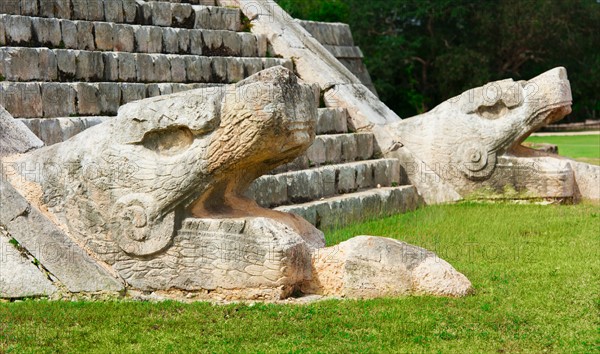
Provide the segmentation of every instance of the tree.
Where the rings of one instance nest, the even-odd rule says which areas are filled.
[[[337,21],[349,23],[352,27],[355,40],[365,54],[365,62],[383,101],[401,116],[406,117],[423,112],[469,88],[482,85],[489,81],[507,78],[528,79],[557,66],[565,66],[569,72],[574,98],[574,110],[570,120],[582,120],[600,115],[600,3],[592,0],[506,0],[500,1],[482,0],[478,1],[468,0],[302,0],[279,0],[280,4],[295,17],[320,21]]]

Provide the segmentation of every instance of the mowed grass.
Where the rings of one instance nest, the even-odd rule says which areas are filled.
[[[526,352],[585,353],[600,350],[600,260],[600,209],[597,205],[558,206],[462,203],[454,205],[432,206],[402,215],[350,226],[327,234],[328,244],[333,245],[356,235],[366,234],[392,237],[433,250],[467,276],[475,286],[476,294],[463,298],[409,297],[363,301],[331,300],[304,305],[236,304],[222,306],[205,303],[184,304],[175,302],[156,303],[120,301],[98,303],[30,301],[0,304],[0,352],[19,353],[81,352],[92,353],[116,352],[161,353],[218,352],[273,352],[296,353],[309,352],[338,353],[357,352],[438,353],[505,353]]]
[[[575,136],[531,136],[525,141],[528,143],[537,144],[544,143],[557,145],[559,149],[559,155],[576,159],[576,160],[597,165],[600,165],[600,135],[579,135]]]

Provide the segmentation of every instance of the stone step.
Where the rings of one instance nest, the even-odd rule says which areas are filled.
[[[63,49],[12,47],[0,47],[0,75],[10,81],[46,81],[125,82],[152,83],[164,82],[187,83],[228,83],[237,82],[253,74],[270,67],[280,65],[293,69],[292,61],[284,59],[268,58],[211,57],[192,55],[127,53],[115,52],[105,52]]]
[[[241,29],[241,11],[236,8],[193,5],[185,3],[153,2],[146,2],[137,0],[42,0],[38,1],[32,0],[1,0],[0,5],[0,13],[5,14],[73,20],[108,22],[182,28],[211,29],[237,31]]]
[[[26,118],[92,116],[115,116],[119,106],[129,102],[150,97],[193,89],[203,88],[209,90],[220,85],[216,84],[190,84],[168,83],[151,84],[133,83],[88,83],[78,82],[74,83],[20,82],[0,82],[0,103],[14,118]]]
[[[308,203],[277,207],[275,210],[296,214],[304,218],[321,230],[337,228],[347,226],[352,223],[362,222],[415,210],[424,204],[415,187],[410,185],[408,186],[375,188],[364,191],[332,197],[323,200],[313,201]]]
[[[348,115],[346,108],[320,108],[318,111],[318,120],[316,130],[316,134],[342,134],[348,132],[348,125],[347,127]]]
[[[104,22],[76,21],[48,18],[7,15],[0,15],[0,45],[5,46],[45,47],[52,48],[145,53],[188,54],[211,56],[265,57],[267,50],[267,41],[265,36],[256,36],[252,33],[217,30],[195,29],[184,29],[167,27],[118,24]]]
[[[326,166],[259,177],[250,187],[246,195],[256,200],[258,204],[264,207],[273,207],[316,200],[338,194],[350,193],[379,186],[384,187],[400,185],[400,165],[398,159],[379,159]]]
[[[372,158],[374,153],[374,135],[371,133],[348,133],[346,134],[324,135],[317,135],[314,142],[304,154],[293,161],[274,170],[273,174],[299,170],[326,165],[336,164],[361,160],[367,160]]]
[[[65,141],[72,137],[89,128],[113,118],[113,116],[89,116],[85,117],[69,117],[47,118],[16,118],[25,124],[34,134],[48,146]]]

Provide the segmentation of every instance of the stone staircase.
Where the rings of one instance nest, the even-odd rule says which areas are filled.
[[[373,133],[352,133],[347,129],[347,112],[343,109],[321,108],[319,112],[316,140],[307,152],[294,161],[275,170],[269,175],[263,176],[256,180],[246,195],[255,199],[261,206],[298,214],[319,228],[324,229],[335,228],[353,222],[387,216],[412,210],[420,206],[422,202],[414,186],[409,185],[398,160],[381,158],[377,154],[376,143]]]
[[[263,69],[278,65],[293,69],[292,60],[269,57],[267,38],[250,33],[243,14],[224,0],[143,1],[139,0],[3,0],[0,5],[0,105],[25,124],[48,145],[61,142],[92,126],[110,119],[116,115],[119,106],[135,100],[187,90],[237,82]],[[247,193],[262,206],[299,214],[318,227],[331,228],[348,223],[397,213],[416,208],[422,203],[415,188],[407,185],[398,160],[379,158],[373,134],[350,132],[347,125],[347,113],[344,109],[322,108],[319,112],[316,141],[306,153],[291,163],[256,181]],[[354,45],[348,25],[304,22],[305,27],[374,91],[359,48]]]

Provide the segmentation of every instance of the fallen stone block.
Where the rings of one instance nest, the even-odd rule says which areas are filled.
[[[303,284],[303,292],[363,299],[387,296],[426,295],[460,297],[470,294],[473,290],[470,280],[432,252],[425,249],[392,239],[372,236],[357,236],[336,246],[320,249],[313,259],[312,279]]]

